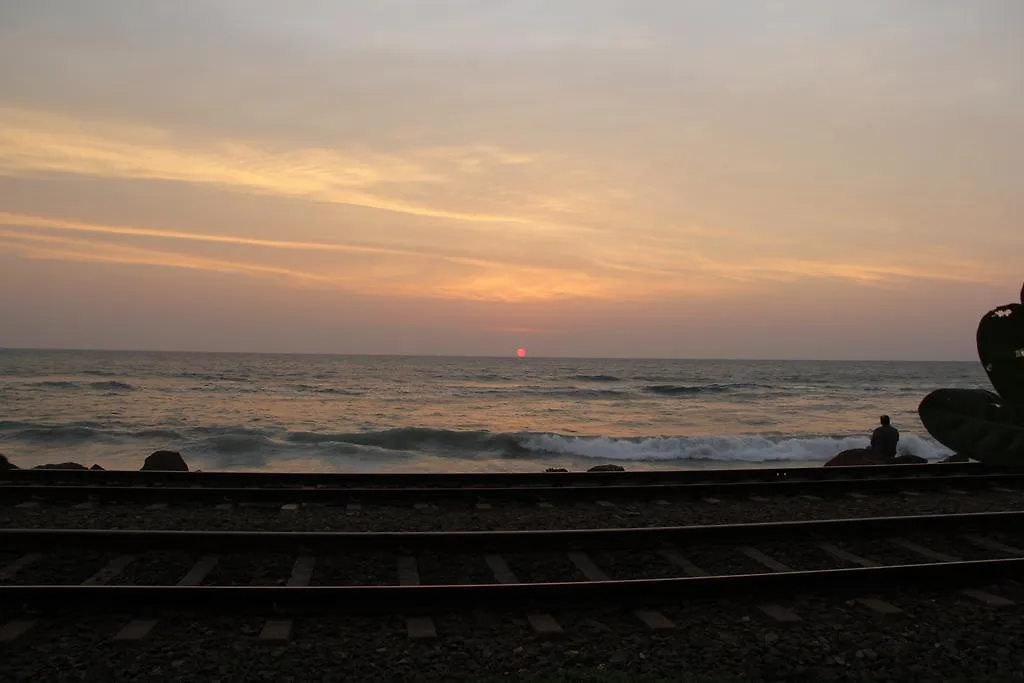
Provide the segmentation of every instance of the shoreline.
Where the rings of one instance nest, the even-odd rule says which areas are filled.
[[[192,456],[183,450],[182,455],[191,471],[215,472],[292,473],[374,473],[387,474],[520,473],[543,472],[550,468],[563,468],[571,472],[586,471],[592,467],[604,465],[618,465],[629,471],[682,471],[815,468],[823,466],[828,459],[814,460],[720,461],[714,460],[691,461],[671,460],[622,460],[595,458],[536,459],[532,458],[494,458],[474,460],[427,456],[416,462],[373,462],[369,460],[339,462],[333,465],[325,458],[294,458],[271,460],[259,466],[241,464],[217,467],[206,458]],[[32,458],[19,449],[0,451],[11,464],[21,469],[45,468],[56,464],[75,463],[87,469],[95,465],[107,471],[138,470],[148,454],[110,458],[97,458],[76,456],[74,450],[40,453]]]

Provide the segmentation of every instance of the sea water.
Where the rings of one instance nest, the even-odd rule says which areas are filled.
[[[19,350],[0,350],[0,451],[20,467],[69,460],[111,468],[137,469],[146,455],[157,449],[179,450],[193,469],[301,471],[538,471],[555,465],[575,470],[611,461],[632,469],[816,465],[842,450],[866,445],[880,414],[889,414],[901,432],[900,450],[936,460],[948,453],[923,430],[915,409],[930,390],[942,387],[985,388],[988,382],[977,362],[871,362],[410,357]]]

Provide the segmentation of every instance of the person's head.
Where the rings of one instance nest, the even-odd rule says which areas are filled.
[[[891,422],[890,417],[887,415],[882,415],[880,418],[880,422],[882,426],[889,426]]]

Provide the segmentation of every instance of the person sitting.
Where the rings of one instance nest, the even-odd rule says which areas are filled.
[[[869,449],[887,458],[894,458],[897,454],[897,447],[899,439],[899,431],[891,425],[891,421],[889,415],[882,415],[880,418],[880,426],[873,430]]]

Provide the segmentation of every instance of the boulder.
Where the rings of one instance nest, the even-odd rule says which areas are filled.
[[[15,469],[19,469],[17,466],[9,462],[9,460],[2,454],[0,454],[0,471],[6,471]]]
[[[603,464],[592,467],[587,470],[589,472],[624,472],[625,470],[623,466],[615,464]]]
[[[938,462],[945,463],[965,463],[970,461],[970,457],[965,454],[955,453]]]
[[[824,467],[839,466],[858,466],[890,464],[891,460],[880,454],[869,449],[863,448],[856,448],[847,450],[839,453],[825,463]]]
[[[547,473],[566,473],[569,471],[565,468],[548,468],[544,470]]]
[[[166,450],[161,450],[153,453],[147,457],[141,469],[143,471],[149,470],[168,471],[189,471],[187,465],[179,452]]]
[[[62,463],[54,463],[38,465],[32,468],[34,469],[53,470],[87,470],[85,466],[75,462],[64,462]]]
[[[89,469],[92,471],[103,471],[104,469],[103,467],[97,464],[93,464]]]
[[[928,462],[926,458],[908,453],[895,456],[889,463],[892,464],[924,464]]]

